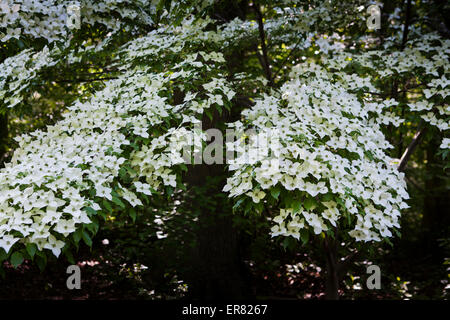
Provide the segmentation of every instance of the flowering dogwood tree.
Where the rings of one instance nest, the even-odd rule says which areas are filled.
[[[67,85],[69,100],[61,105],[61,119],[40,129],[16,137],[17,146],[0,172],[0,261],[8,260],[15,266],[30,258],[43,268],[49,254],[73,260],[72,251],[82,241],[89,245],[104,220],[123,211],[134,220],[139,209],[149,205],[149,199],[200,185],[188,176],[215,173],[223,180],[214,192],[226,193],[234,214],[263,214],[272,222],[271,236],[296,239],[306,245],[313,240],[323,243],[328,267],[330,297],[337,297],[338,282],[347,265],[361,247],[358,243],[386,241],[400,231],[399,218],[403,209],[408,208],[404,168],[425,129],[435,128],[447,136],[449,127],[449,69],[450,41],[435,33],[410,26],[408,22],[391,16],[390,36],[377,43],[377,35],[366,31],[365,16],[360,13],[371,1],[274,1],[233,4],[211,1],[81,1],[71,4],[78,8],[79,28],[68,28],[68,5],[57,1],[24,1],[2,1],[0,24],[3,42],[0,81],[0,109],[4,113],[28,113],[31,98],[40,102],[50,88]],[[235,140],[224,145],[225,152],[237,152],[237,157],[226,163],[227,170],[211,171],[196,163],[196,157],[209,139],[207,128],[221,128],[225,125],[234,130]],[[410,145],[397,156],[385,130],[404,125],[406,121],[418,127]],[[339,261],[337,248],[342,241],[352,253],[347,260]],[[440,141],[443,157],[449,151],[449,138]]]

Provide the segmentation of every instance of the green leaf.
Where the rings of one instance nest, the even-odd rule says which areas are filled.
[[[333,198],[333,194],[329,193],[326,194],[321,197],[322,201],[327,202],[333,200],[334,196]]]
[[[278,199],[279,195],[280,195],[281,189],[280,190],[279,186],[276,187],[270,190],[271,195],[274,199]]]
[[[85,207],[84,209],[88,214],[93,215],[97,215],[97,211],[90,207]]]
[[[32,243],[28,243],[26,246],[26,249],[31,258],[33,259],[35,254],[37,250],[37,248],[36,244]]]
[[[308,243],[309,238],[309,234],[308,230],[303,229],[301,230],[300,231],[300,238],[303,244],[304,245]]]
[[[315,202],[314,198],[308,197],[303,203],[303,205],[306,210],[310,210],[314,208],[316,205],[316,200]]]
[[[8,256],[6,252],[3,248],[0,248],[0,263],[7,259],[7,255]]]
[[[90,247],[92,247],[92,240],[89,235],[86,231],[83,231],[82,234],[83,241]]]
[[[343,200],[339,197],[338,197],[334,200],[343,207],[345,208],[346,206]]]
[[[292,205],[292,206],[294,213],[296,213],[300,211],[301,206],[301,202],[299,200],[295,200]]]
[[[107,218],[107,214],[103,211],[99,210],[101,211],[97,211],[98,215],[101,216],[105,221]]]
[[[245,199],[246,198],[242,198],[237,201],[236,202],[233,207],[233,210],[237,209],[240,205]]]
[[[370,151],[366,151],[365,154],[369,159],[369,160],[373,161],[375,160],[373,155]]]
[[[393,243],[388,239],[390,238],[384,238],[384,241],[390,245],[392,247],[393,247]]]
[[[126,179],[126,175],[127,173],[126,169],[122,167],[121,169],[120,167],[119,173],[119,177],[124,180]]]
[[[73,255],[70,250],[69,251],[68,249],[64,251],[64,254],[67,259],[70,262],[68,263],[74,264],[76,263],[74,258]]]
[[[205,114],[206,114],[212,123],[213,120],[213,116],[210,110],[206,109],[205,111],[204,109]]]
[[[113,212],[111,211],[113,211],[111,206],[108,201],[104,200],[103,201],[102,203],[105,208],[111,213]]]
[[[224,107],[229,111],[231,111],[231,107],[229,102],[227,100],[225,101],[224,102]]]
[[[282,243],[283,248],[286,250],[287,248],[291,248],[294,247],[295,243],[295,239],[289,236],[290,237],[285,237]]]
[[[219,105],[217,105],[216,108],[218,111],[220,116],[222,116],[223,111],[221,106]]]
[[[128,166],[123,167],[127,170],[131,177],[132,176],[136,176],[137,174],[135,170],[134,170],[129,166]]]
[[[129,211],[129,214],[133,221],[134,223],[136,220],[136,216],[137,216],[136,212],[132,207]]]
[[[264,204],[261,202],[259,202],[254,205],[255,209],[258,214],[262,213],[262,212],[264,209]]]
[[[19,252],[14,252],[16,253],[13,253],[10,259],[10,261],[14,268],[17,268],[24,260],[24,259],[23,255]]]
[[[45,253],[38,252],[37,254],[36,263],[38,266],[41,272],[45,269],[47,262],[47,258],[45,254]]]
[[[246,213],[247,214],[251,209],[253,205],[253,202],[251,201],[247,201],[244,209],[244,213]]]
[[[178,182],[177,185],[178,188],[184,191],[188,190],[187,189],[186,185],[184,183],[180,182]]]
[[[112,200],[113,202],[118,205],[122,208],[125,209],[126,206],[125,205],[120,199],[114,196],[113,195]]]
[[[170,12],[171,6],[171,0],[166,0],[163,2],[165,2],[164,6],[167,11]]]
[[[98,222],[96,218],[94,218],[93,220],[92,218],[92,223],[85,225],[86,228],[90,231],[92,235],[95,235],[97,232],[99,228],[99,226]]]
[[[347,216],[347,221],[349,226],[351,226],[351,215],[348,213],[344,214]]]
[[[82,233],[81,229],[78,229],[77,231],[73,233],[73,238],[76,244],[78,244],[81,239],[81,231]]]

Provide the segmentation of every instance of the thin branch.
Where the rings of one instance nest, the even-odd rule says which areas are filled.
[[[263,57],[259,51],[258,47],[255,43],[254,49],[256,53],[257,59],[258,57],[259,62],[263,69],[265,77],[270,81],[268,77],[267,70],[267,68],[266,63]]]
[[[116,77],[104,77],[104,78],[86,79],[66,79],[54,81],[57,83],[74,83],[91,82],[108,80],[119,79]]]
[[[404,170],[409,159],[411,155],[420,142],[427,129],[427,128],[422,121],[419,129],[414,136],[413,139],[406,149],[401,158],[398,167],[399,172]]]
[[[91,72],[81,73],[77,73],[77,75],[84,76],[96,75],[103,74],[109,74],[114,72],[118,72],[120,70],[104,70],[106,71],[98,72]]]
[[[368,92],[364,92],[372,95],[375,95],[383,97],[386,95],[384,93],[372,92],[366,91]]]
[[[406,175],[406,180],[409,182],[416,188],[420,191],[424,193],[428,192],[427,191],[421,187],[412,179],[407,176]]]
[[[300,36],[299,39],[292,50],[289,53],[284,59],[281,63],[280,67],[279,68],[275,73],[272,78],[275,79],[278,74],[282,69],[286,63],[288,59],[297,48],[298,46],[301,42],[302,38]]]

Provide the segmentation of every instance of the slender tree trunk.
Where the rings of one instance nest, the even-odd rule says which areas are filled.
[[[222,203],[218,202],[216,206],[209,208],[203,207],[198,219],[199,227],[197,234],[197,245],[193,251],[191,268],[189,278],[189,296],[194,299],[207,300],[244,299],[250,297],[250,287],[249,280],[246,276],[245,266],[239,254],[239,231],[233,227],[231,212],[224,211],[228,206],[221,208]],[[215,188],[212,188],[208,191],[213,192]]]
[[[327,276],[326,281],[326,294],[325,298],[328,300],[339,300],[339,295],[338,291],[339,287],[339,282],[340,274],[338,266],[339,261],[337,255],[337,241],[330,238],[327,235],[324,240],[324,247],[326,255]]]
[[[339,288],[339,279],[337,273],[337,271],[333,264],[334,263],[327,258],[327,268],[326,289],[326,296],[325,296],[327,300],[338,300],[339,298],[338,290]]]

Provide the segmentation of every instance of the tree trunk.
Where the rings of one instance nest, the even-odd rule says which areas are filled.
[[[338,290],[339,288],[339,283],[338,276],[336,270],[328,260],[327,258],[327,269],[326,288],[326,292],[325,298],[328,300],[338,300],[339,298]]]
[[[339,280],[340,276],[339,275],[337,253],[337,241],[330,238],[327,235],[324,240],[324,247],[326,254],[326,260],[327,272],[325,296],[326,300],[339,300],[339,295],[338,291],[339,287]]]
[[[204,300],[241,299],[248,298],[250,294],[248,279],[245,275],[246,267],[240,255],[239,244],[239,232],[233,225],[232,208],[226,194],[222,190],[226,180],[225,165],[214,165],[198,164],[190,166],[186,179],[190,190],[196,192],[191,204],[192,209],[198,212],[198,226],[196,234],[197,245],[192,251],[190,260],[191,264],[187,276],[189,283],[189,294],[191,298]]]
[[[198,212],[197,244],[192,253],[189,275],[189,294],[191,298],[205,300],[230,299],[242,299],[250,297],[249,273],[240,254],[239,231],[233,225],[232,205],[229,198],[222,190],[228,174],[224,165],[213,164],[215,165],[198,164],[190,166],[186,178],[189,188],[193,188],[200,193],[193,199],[191,204],[192,208]],[[247,1],[235,2],[231,1],[217,4],[214,8],[212,16],[220,21],[230,21],[237,17],[245,19],[248,3]],[[212,120],[204,116],[202,123],[202,129],[217,128],[218,124],[237,120],[240,116],[240,108],[233,108],[231,115],[224,112],[220,116],[216,110]],[[227,64],[231,75],[233,70],[240,69],[242,62],[242,53],[237,48],[236,51],[227,55]]]
[[[197,234],[197,245],[193,251],[191,268],[189,278],[189,296],[194,299],[207,300],[244,299],[250,297],[250,285],[248,279],[245,274],[245,265],[240,256],[239,245],[239,231],[234,228],[232,224],[231,208],[222,201],[218,201],[216,205],[210,208],[207,208],[199,203],[193,203],[202,210],[199,215],[198,222],[199,226]],[[208,195],[205,195],[209,201],[213,196],[211,193],[219,190],[213,187],[208,190]]]

